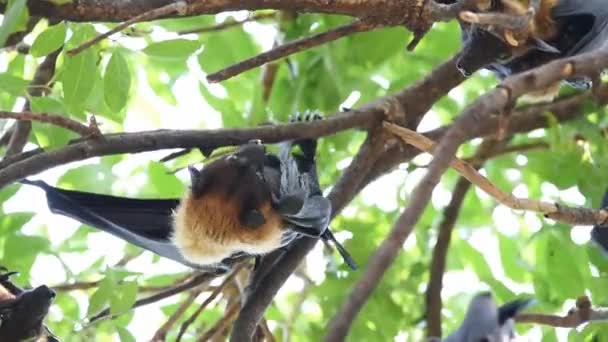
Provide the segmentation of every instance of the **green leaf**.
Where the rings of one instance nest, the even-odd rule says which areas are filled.
[[[149,56],[154,57],[172,59],[184,59],[191,55],[201,46],[200,42],[186,39],[172,39],[174,40],[169,40],[153,43],[144,48],[143,52]]]
[[[493,280],[494,278],[493,274],[490,267],[484,257],[483,254],[473,247],[466,241],[462,241],[458,245],[458,251],[460,252],[462,262],[470,264],[477,275],[481,280],[487,282]]]
[[[125,328],[120,326],[116,326],[116,329],[119,336],[121,342],[136,342],[136,340],[134,336]]]
[[[122,313],[128,310],[132,307],[136,300],[137,296],[137,281],[125,281],[117,286],[114,290],[110,302],[110,308],[112,314],[117,314]]]
[[[88,49],[74,56],[65,55],[62,73],[62,79],[65,104],[72,110],[77,110],[83,108],[85,102],[90,95],[93,88],[96,72],[96,57],[92,50]]]
[[[520,248],[516,240],[512,238],[499,233],[497,233],[498,237],[501,261],[502,261],[503,268],[507,276],[516,281],[523,283],[526,279],[527,270],[522,266],[523,260],[521,259]]]
[[[107,65],[104,76],[104,96],[105,102],[111,110],[118,111],[122,110],[125,106],[127,102],[131,83],[131,77],[127,62],[119,51],[115,51]]]
[[[8,93],[14,96],[21,96],[25,95],[27,87],[29,84],[29,82],[19,77],[17,77],[7,73],[0,73],[0,90]]]
[[[87,311],[87,317],[97,313],[101,311],[110,300],[115,290],[116,283],[114,275],[111,270],[106,271],[106,275],[95,292],[91,296],[89,300],[89,305]]]
[[[560,295],[562,299],[575,298],[585,293],[586,285],[584,274],[584,269],[588,269],[588,262],[584,255],[584,250],[571,242],[567,234],[569,228],[559,224],[546,231],[547,238],[546,253],[545,258],[548,280],[555,292]]]
[[[0,221],[0,236],[5,236],[15,232],[21,229],[23,225],[25,225],[33,217],[33,213],[10,213],[12,214],[3,215]]]
[[[38,57],[45,56],[54,51],[60,48],[63,44],[65,40],[67,31],[66,26],[64,22],[61,22],[55,25],[50,26],[44,31],[37,36],[30,49],[31,56]]]
[[[1,265],[9,269],[19,270],[24,277],[28,274],[38,254],[48,249],[50,244],[46,238],[18,234],[14,235],[8,236],[5,241],[2,260],[0,260]]]
[[[8,37],[12,33],[17,30],[19,23],[23,20],[23,16],[27,15],[26,0],[9,0],[6,11],[5,11],[2,23],[0,27],[0,46],[4,46]]]

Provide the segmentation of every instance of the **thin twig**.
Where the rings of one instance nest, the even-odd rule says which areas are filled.
[[[233,77],[243,72],[270,62],[318,45],[339,39],[346,36],[354,33],[367,31],[375,29],[379,25],[369,23],[361,20],[357,20],[353,22],[321,33],[313,36],[299,39],[277,47],[253,57],[239,62],[217,72],[207,75],[207,81],[211,83],[216,83]]]
[[[36,121],[50,124],[70,130],[84,137],[94,134],[100,134],[99,131],[85,125],[79,122],[65,116],[49,113],[35,113],[27,111],[19,112],[0,111],[0,118],[9,119],[13,119],[23,121]]]
[[[121,31],[133,24],[139,22],[152,20],[172,13],[177,13],[182,16],[188,12],[188,5],[186,1],[176,1],[178,2],[171,3],[162,7],[150,10],[125,21],[107,32],[103,33],[66,52],[69,56],[73,56],[81,52],[113,34]]]
[[[256,21],[272,18],[276,16],[276,12],[272,12],[268,13],[256,13],[243,20],[239,21],[231,20],[227,20],[221,23],[215,25],[203,27],[196,29],[181,31],[177,33],[180,35],[192,34],[199,33],[214,32],[224,30],[235,26],[239,26],[247,22]]]
[[[28,90],[28,94],[30,97],[43,95],[51,89],[47,85],[52,82],[55,71],[56,61],[61,49],[59,49],[46,56],[44,60],[38,67]],[[27,121],[19,121],[8,131],[12,131],[7,147],[5,158],[10,157],[22,152],[29,138],[32,126],[31,122]],[[22,108],[23,111],[29,111],[31,108],[29,98],[28,98]]]
[[[581,225],[604,225],[608,220],[608,211],[585,208],[577,208],[540,201],[523,198],[518,198],[510,194],[503,191],[493,184],[485,177],[478,172],[472,165],[454,157],[450,164],[455,170],[472,183],[502,204],[514,210],[524,210],[538,212],[549,218],[572,225],[576,224]],[[412,145],[419,149],[432,154],[437,144],[423,135],[402,127],[386,122],[385,121],[384,127],[407,143]]]
[[[603,322],[608,321],[608,310],[599,310],[592,307],[591,302],[588,297],[584,296],[577,299],[576,308],[569,311],[567,315],[563,316],[535,313],[520,313],[515,318],[516,323],[530,323],[546,325],[554,327],[575,328],[587,322],[601,321]]]
[[[276,342],[276,340],[269,327],[266,319],[262,319],[260,326],[263,332],[265,340],[268,342]]]
[[[133,309],[153,303],[180,293],[196,287],[215,278],[217,276],[212,273],[200,273],[187,282],[168,288],[163,291],[145,298],[138,299],[134,304],[131,309]],[[110,316],[110,309],[106,308],[89,319],[89,324],[93,324],[95,322]]]
[[[209,296],[199,307],[187,320],[183,322],[181,326],[177,337],[175,342],[180,342],[183,335],[191,324],[195,321],[203,310],[219,295],[226,286],[228,284],[236,277],[239,272],[245,265],[245,263],[241,263],[235,267],[231,274],[227,276],[219,286],[215,288]]]
[[[201,342],[212,340],[216,336],[221,333],[226,329],[228,324],[232,321],[238,312],[240,307],[240,302],[236,301],[226,311],[224,316],[211,328],[196,341]]]
[[[200,294],[203,290],[201,288],[191,290],[188,296],[180,305],[164,324],[158,329],[154,335],[151,340],[155,342],[158,341],[165,341],[166,336],[170,329],[174,326],[177,321],[185,312]]]

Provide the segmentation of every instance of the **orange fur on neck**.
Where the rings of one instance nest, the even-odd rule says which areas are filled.
[[[236,252],[241,251],[251,254],[262,254],[267,253],[281,246],[281,239],[283,231],[282,217],[272,208],[270,201],[266,203],[259,209],[266,220],[265,225],[255,228],[244,227],[239,221],[241,209],[238,203],[217,193],[209,193],[195,199],[189,190],[182,200],[174,215],[174,230],[172,241],[179,248],[186,259],[192,262],[200,264],[210,264],[217,263]]]

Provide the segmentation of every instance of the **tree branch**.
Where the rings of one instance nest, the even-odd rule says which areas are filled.
[[[0,111],[0,118],[9,119],[13,119],[21,121],[36,121],[50,124],[67,129],[85,137],[92,135],[99,135],[100,133],[97,127],[92,127],[84,125],[77,121],[71,119],[65,116],[48,113],[35,113],[27,111],[19,112]]]
[[[175,342],[180,342],[183,335],[191,324],[195,321],[203,310],[211,303],[238,274],[245,265],[245,263],[241,263],[235,267],[231,273],[227,276],[219,286],[215,288],[211,294],[205,300],[199,307],[187,320],[183,322],[181,326],[177,337]]]
[[[551,326],[554,327],[575,328],[587,322],[602,321],[608,321],[608,310],[599,310],[593,308],[591,302],[587,296],[583,296],[577,299],[576,308],[569,311],[567,315],[561,316],[547,314],[531,313],[520,313],[515,318],[516,323],[531,323]]]
[[[416,0],[369,0],[364,2],[360,1],[344,0],[323,1],[313,0],[218,0],[214,1],[202,0],[189,0],[187,15],[192,16],[207,14],[215,14],[228,11],[245,10],[253,11],[271,9],[315,13],[324,13],[338,15],[344,15],[362,18],[367,17],[375,17],[402,23],[416,19],[419,14]],[[133,0],[129,1],[105,0],[81,0],[60,5],[55,5],[50,2],[33,0],[28,0],[28,7],[30,14],[54,19],[82,22],[113,22],[124,21],[146,12],[175,3],[171,0]],[[162,18],[175,17],[175,13],[162,16]]]
[[[318,34],[310,37],[302,38],[274,48],[268,51],[255,56],[232,65],[226,68],[211,74],[206,77],[208,82],[215,83],[228,79],[246,71],[262,65],[301,51],[332,41],[345,37],[354,33],[368,31],[375,29],[378,25],[369,23],[361,20],[357,20],[353,22]]]
[[[442,335],[441,326],[441,317],[442,299],[441,294],[442,284],[442,280],[445,269],[448,248],[451,240],[451,235],[466,195],[472,183],[460,176],[452,192],[452,197],[449,204],[445,207],[442,220],[438,228],[438,235],[433,251],[430,267],[430,277],[425,296],[426,308],[427,334],[427,338],[436,337],[440,339]],[[487,157],[492,154],[501,147],[504,143],[498,143],[494,140],[486,139],[480,146],[475,156],[472,158],[476,160],[474,167],[479,169]]]
[[[276,262],[272,272],[262,279],[251,295],[247,299],[232,329],[231,342],[246,341],[250,339],[263,314],[274,298],[279,289],[316,243],[318,239],[302,237],[290,246],[289,250]],[[332,204],[332,217],[336,216],[342,209],[357,193],[366,174],[376,160],[379,151],[383,146],[380,140],[370,135],[348,167],[333,188],[328,197]]]
[[[176,285],[158,293],[144,298],[138,299],[131,308],[132,309],[150,304],[194,288],[215,278],[217,275],[210,273],[199,273],[190,280],[181,284]],[[92,324],[97,321],[106,318],[110,316],[110,309],[106,308],[99,313],[93,316],[89,320],[89,324]]]
[[[358,127],[366,127],[375,123],[379,117],[379,112],[370,110],[361,112],[355,111],[333,116],[326,119],[307,123],[295,123],[270,126],[264,126],[248,129],[187,130],[161,130],[132,133],[110,134],[104,135],[99,138],[75,142],[65,147],[51,151],[39,153],[22,160],[17,161],[0,170],[0,188],[24,178],[54,167],[76,161],[98,156],[127,153],[136,153],[161,149],[235,145],[242,144],[252,139],[261,139],[266,143],[273,143],[290,139],[312,138],[336,133],[348,129]]]
[[[45,87],[52,79],[55,73],[55,64],[58,56],[61,49],[58,50],[48,55],[38,67],[28,90],[29,96],[40,96],[44,94],[47,88]],[[12,132],[8,143],[5,158],[15,155],[21,152],[28,141],[32,125],[30,121],[18,121],[12,128]],[[29,111],[30,108],[29,98],[23,106],[23,111]]]
[[[73,56],[90,47],[113,34],[121,31],[133,24],[139,22],[152,20],[161,17],[163,17],[171,13],[176,13],[180,15],[185,15],[188,10],[188,5],[186,1],[176,1],[178,2],[173,2],[159,8],[152,9],[129,19],[118,25],[112,29],[89,40],[75,48],[67,51],[67,55]]]
[[[447,168],[459,146],[469,137],[482,119],[491,113],[497,113],[508,104],[527,92],[541,89],[561,80],[577,75],[585,75],[605,68],[608,63],[608,51],[601,49],[596,51],[565,59],[557,60],[526,72],[509,77],[493,90],[480,97],[463,112],[456,120],[454,124],[444,135],[437,147],[435,155],[426,174],[413,191],[409,205],[398,219],[387,237],[373,255],[361,279],[355,286],[348,298],[330,324],[325,341],[340,341],[344,340],[354,319],[398,254],[429,201],[434,188]]]
[[[274,12],[270,12],[268,13],[256,13],[243,20],[239,21],[231,20],[227,20],[221,23],[215,25],[202,27],[201,28],[182,31],[178,32],[179,35],[194,34],[213,32],[221,31],[227,29],[237,26],[240,26],[247,22],[258,21],[266,19],[274,18],[277,14]]]
[[[151,340],[151,341],[155,342],[159,341],[165,341],[167,333],[168,333],[178,320],[192,304],[198,296],[202,292],[202,288],[201,288],[191,290],[188,296],[172,314],[169,318],[155,333]]]
[[[578,208],[535,200],[522,198],[518,198],[500,189],[489,180],[477,171],[477,167],[463,161],[454,156],[450,164],[459,174],[485,192],[500,203],[514,210],[524,210],[538,212],[551,219],[564,223],[572,225],[605,225],[608,220],[608,211],[601,209]],[[421,150],[432,154],[436,147],[436,143],[422,135],[413,131],[388,123],[384,123],[384,127],[394,134],[398,135],[403,141],[416,147]]]

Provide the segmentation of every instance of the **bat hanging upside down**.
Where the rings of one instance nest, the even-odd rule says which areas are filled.
[[[480,68],[486,68],[502,79],[514,74],[520,73],[557,59],[592,51],[601,47],[608,41],[608,0],[533,0],[541,3],[534,15],[527,30],[518,32],[494,24],[461,22],[462,39],[463,45],[461,54],[456,64],[458,68],[466,77]],[[489,13],[498,13],[504,15],[526,15],[532,0],[477,0],[477,8],[471,10],[481,15]],[[536,101],[552,100],[558,93],[561,84],[557,83],[548,88],[530,94],[529,99]],[[591,81],[588,77],[567,79],[567,83],[575,87],[583,89],[590,87]],[[452,0],[443,0],[442,2],[455,2]],[[474,19],[475,15],[464,15],[470,17]]]
[[[334,237],[328,227],[331,213],[331,204],[322,194],[317,178],[315,161],[316,141],[311,139],[281,143],[278,155],[268,153],[259,140],[242,145],[233,153],[220,157],[206,165],[200,170],[190,166],[191,186],[181,199],[136,199],[60,189],[51,186],[41,181],[25,180],[21,182],[42,188],[46,193],[49,207],[52,212],[65,215],[114,235],[135,245],[194,268],[204,268],[208,266],[224,268],[222,262],[241,255],[262,255],[287,245],[299,236],[320,237],[326,241],[331,240],[349,266],[356,270],[356,265],[348,253]],[[294,145],[299,145],[302,154],[294,154],[291,150]],[[308,115],[306,119],[321,119],[316,115],[312,118]]]
[[[29,290],[25,290],[13,284],[10,280],[10,277],[18,272],[9,272],[0,274],[0,341],[6,342],[17,341],[58,342],[57,338],[53,335],[43,323],[55,296],[55,292],[44,285]]]

